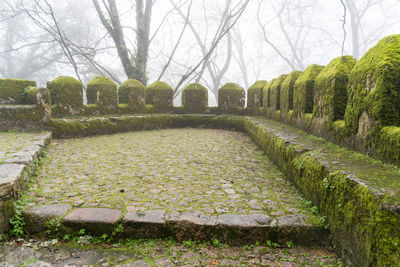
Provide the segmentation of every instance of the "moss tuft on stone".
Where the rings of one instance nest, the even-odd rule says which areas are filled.
[[[270,88],[270,104],[272,112],[279,110],[280,110],[280,100],[281,88],[282,84],[288,75],[284,74],[282,75],[275,79],[274,80]]]
[[[182,94],[182,104],[184,108],[184,111],[188,112],[197,113],[204,113],[208,106],[208,92],[207,88],[202,85],[198,83],[193,83],[188,85],[183,89]]]
[[[282,119],[287,122],[288,117],[287,115],[289,111],[293,109],[293,95],[294,85],[296,81],[298,78],[302,73],[301,71],[292,71],[285,79],[281,85],[280,96],[280,107]]]
[[[154,108],[158,110],[159,111],[168,111],[172,110],[173,106],[173,88],[166,83],[161,81],[157,81],[147,86],[146,91],[146,104],[150,104],[154,106]]]
[[[39,91],[39,87],[29,86],[25,88],[23,94],[23,103],[26,104],[32,105],[37,104],[37,100],[36,96]]]
[[[245,105],[245,91],[241,86],[236,83],[227,83],[220,88],[219,87],[218,94],[218,107],[221,112],[233,113],[237,112],[237,110],[241,108],[243,109]]]
[[[87,86],[87,100],[88,104],[97,104],[101,108],[112,110],[117,108],[118,103],[117,85],[110,79],[106,77],[97,76],[90,81]]]
[[[141,107],[145,105],[145,87],[140,81],[133,79],[129,79],[122,83],[118,89],[118,94],[119,104],[127,104],[131,107]]]
[[[400,35],[392,35],[382,39],[361,58],[350,73],[348,89],[349,96],[348,103],[345,114],[345,122],[349,133],[354,134],[358,133],[364,136],[374,128],[378,128],[384,126],[400,126],[400,120]]]
[[[252,114],[256,114],[259,112],[259,108],[263,106],[263,89],[267,83],[267,81],[263,80],[259,80],[249,87],[247,91],[247,108]]]
[[[56,105],[61,113],[74,115],[78,114],[82,111],[83,101],[83,86],[81,82],[73,77],[67,76],[62,76],[57,78],[52,81],[47,83],[47,89],[49,90],[52,104]]]
[[[297,117],[302,116],[306,113],[313,113],[314,97],[314,85],[315,79],[319,73],[323,70],[324,67],[319,65],[313,64],[306,68],[303,73],[299,76],[294,85],[293,98],[293,104],[294,116]]]
[[[24,99],[23,95],[24,93],[24,89],[29,86],[36,86],[36,82],[34,81],[29,80],[13,79],[0,79],[0,104],[23,104]]]

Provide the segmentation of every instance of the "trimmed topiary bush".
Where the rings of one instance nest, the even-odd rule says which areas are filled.
[[[314,85],[315,79],[319,73],[323,70],[324,66],[313,64],[306,68],[303,73],[299,76],[294,85],[293,98],[293,112],[295,117],[304,116],[305,113],[313,113],[314,97]]]
[[[168,111],[172,110],[173,106],[173,89],[166,83],[161,81],[157,81],[147,86],[146,91],[146,104],[150,104],[154,106],[154,108],[158,111]]]
[[[354,67],[349,76],[348,95],[348,102],[345,114],[345,123],[349,133],[364,136],[374,128],[378,129],[383,126],[396,126],[400,125],[400,35],[393,35],[382,39],[361,58]]]
[[[313,125],[318,128],[325,127],[331,130],[334,121],[343,119],[347,103],[347,86],[350,73],[357,61],[351,56],[344,56],[342,57],[338,57],[332,60],[321,72],[315,79],[314,96]]]
[[[90,81],[87,86],[87,100],[88,104],[96,104],[102,109],[112,110],[117,108],[118,102],[117,85],[113,81],[106,77],[97,76]]]
[[[72,77],[68,76],[62,76],[57,78],[52,81],[47,83],[47,89],[49,90],[52,102],[53,105],[57,105],[57,108],[62,112],[66,114],[78,114],[82,111],[83,101],[83,88],[82,83],[78,80]]]
[[[270,88],[270,101],[271,111],[274,112],[278,110],[280,110],[280,100],[281,86],[284,81],[288,75],[284,74],[275,79]]]
[[[247,91],[247,108],[251,113],[256,114],[259,112],[260,107],[264,106],[263,105],[263,89],[267,83],[267,81],[263,80],[259,80],[249,87]]]
[[[24,89],[29,86],[36,86],[36,82],[34,81],[29,80],[13,79],[0,79],[0,104],[23,104],[24,100]]]
[[[220,88],[219,87],[218,94],[218,105],[219,111],[223,112],[234,113],[238,111],[238,110],[242,108],[243,110],[245,103],[245,91],[242,87],[235,83],[227,83]]]
[[[184,111],[188,112],[201,113],[205,111],[207,109],[208,105],[208,91],[205,87],[198,83],[193,83],[188,85],[183,89],[182,94],[182,104],[184,108]]]
[[[293,95],[294,85],[295,83],[298,78],[302,73],[301,71],[292,71],[285,79],[281,85],[280,99],[280,103],[281,117],[286,121],[288,118],[288,114],[289,110],[293,110]]]
[[[133,79],[129,79],[122,83],[118,89],[118,94],[119,104],[127,104],[131,107],[135,108],[144,106],[145,104],[145,87],[142,83],[137,80]]]

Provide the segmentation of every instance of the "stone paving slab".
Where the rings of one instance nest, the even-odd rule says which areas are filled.
[[[54,204],[32,207],[24,211],[25,222],[32,233],[37,233],[46,230],[46,225],[45,227],[46,222],[52,218],[57,218],[63,216],[73,208],[70,204],[62,203],[60,204]]]

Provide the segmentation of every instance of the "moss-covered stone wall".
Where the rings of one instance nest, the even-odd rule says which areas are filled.
[[[97,76],[90,81],[87,85],[87,89],[86,91],[88,104],[97,104],[98,106],[107,110],[115,110],[118,105],[118,100],[117,85],[113,81],[106,77]]]
[[[321,72],[324,67],[319,65],[313,64],[306,68],[303,73],[299,76],[294,85],[294,89],[293,96],[294,94],[293,105],[293,112],[295,117],[302,117],[306,113],[312,113],[314,104],[314,85],[315,79],[320,72]]]
[[[171,111],[173,107],[173,95],[174,93],[172,87],[167,84],[167,83],[161,81],[157,81],[147,86],[146,91],[146,104],[154,105],[155,108],[160,111]]]
[[[135,110],[138,110],[142,108],[145,104],[145,86],[140,82],[134,79],[128,79],[119,86],[118,90],[118,94],[119,104],[128,104],[128,106]]]
[[[185,111],[191,113],[204,113],[208,106],[208,89],[202,85],[198,83],[194,83],[187,85],[182,91],[182,104]]]
[[[284,74],[275,79],[270,88],[270,102],[271,112],[274,112],[280,110],[280,102],[281,88],[282,84],[288,75]]]
[[[383,126],[400,126],[400,35],[392,35],[381,40],[363,56],[354,67],[350,74],[348,87],[349,91],[349,98],[346,109],[345,116],[346,127],[350,134],[366,135],[373,130],[378,129]]]
[[[249,87],[247,91],[247,108],[250,114],[259,114],[260,108],[264,107],[263,106],[263,89],[267,83],[267,81],[263,80],[259,80]]]
[[[351,56],[344,56],[333,59],[321,72],[315,79],[314,96],[313,125],[317,130],[321,130],[325,128],[329,131],[333,126],[333,122],[337,120],[343,120],[347,102],[347,86],[350,73],[357,61]]]
[[[28,80],[14,79],[0,79],[0,104],[23,104],[24,102],[24,89],[29,86],[33,86],[33,87],[37,86],[35,81]]]
[[[68,114],[73,115],[80,114],[82,110],[83,104],[83,87],[82,83],[78,80],[72,77],[68,76],[62,76],[57,78],[52,81],[47,83],[47,88],[49,91],[51,96],[52,104],[57,106],[53,108],[57,114]]]
[[[235,83],[228,83],[219,88],[218,93],[218,108],[220,112],[225,113],[235,113],[239,112],[244,109],[245,103],[245,91],[242,87]]]
[[[288,114],[289,110],[293,110],[293,96],[294,84],[302,72],[300,71],[292,71],[285,79],[282,83],[281,85],[280,96],[280,104],[281,116],[283,121],[288,121]]]

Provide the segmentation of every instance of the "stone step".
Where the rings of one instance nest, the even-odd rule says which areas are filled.
[[[73,208],[68,204],[51,204],[28,208],[23,211],[26,224],[26,230],[33,234],[47,230],[46,223],[53,218],[61,218],[62,226],[60,230],[62,234],[75,233],[84,228],[85,232],[97,235],[109,234],[121,223],[124,229],[120,237],[141,238],[161,238],[172,237],[179,241],[189,240],[204,241],[210,241],[216,239],[222,242],[235,245],[253,244],[257,242],[264,242],[268,240],[281,243],[292,242],[296,244],[309,246],[314,245],[329,245],[329,231],[322,226],[308,223],[305,215],[301,214],[282,216],[273,218],[263,214],[222,214],[217,216],[204,214],[200,212],[175,212],[169,213],[163,210],[153,210],[142,212],[123,212],[122,210],[105,208]]]

